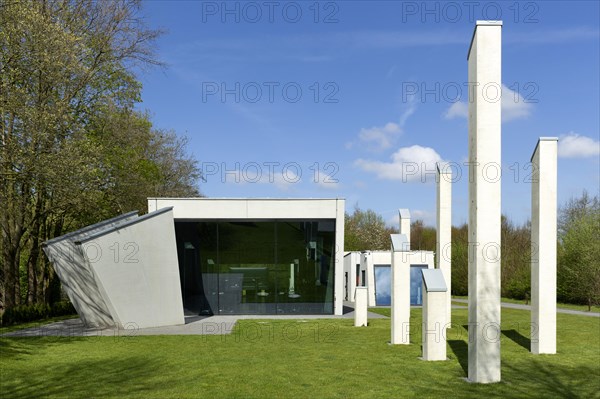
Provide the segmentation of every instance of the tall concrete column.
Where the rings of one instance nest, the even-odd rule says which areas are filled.
[[[500,360],[500,283],[501,201],[500,167],[501,161],[501,43],[502,21],[477,21],[468,55],[469,104],[469,241],[468,277],[469,311],[468,376],[469,382],[488,383],[501,381]]]
[[[411,253],[406,250],[407,244],[407,237],[403,234],[392,234],[391,237],[392,244],[391,249],[392,258],[391,263],[391,331],[391,344],[410,344],[410,267],[409,254]]]
[[[449,168],[444,168],[443,165],[437,164],[437,210],[436,249],[437,263],[436,267],[442,271],[445,282],[447,286],[446,297],[446,321],[448,326],[450,326],[451,320],[451,193],[452,173]]]
[[[531,339],[531,352],[535,354],[556,354],[556,282],[557,246],[557,137],[540,137],[531,159],[532,165],[532,196],[531,241],[532,250],[531,261],[531,298],[532,302],[531,319],[532,326]]]
[[[405,235],[406,239],[406,247],[402,250],[410,250],[411,234],[410,236],[411,218],[410,213],[408,209],[399,209],[399,213],[400,227],[399,233]]]

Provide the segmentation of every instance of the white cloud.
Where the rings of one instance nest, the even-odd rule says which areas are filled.
[[[380,151],[388,149],[394,145],[397,139],[403,132],[403,128],[408,118],[416,111],[416,102],[414,96],[408,99],[407,106],[404,111],[400,116],[398,123],[393,122],[389,122],[382,126],[376,126],[369,128],[362,128],[359,133],[358,137],[361,143],[366,143],[368,149],[376,151]],[[346,149],[352,149],[357,142],[347,142],[345,145]]]
[[[390,121],[389,123],[382,127],[372,127],[367,129],[363,128],[359,133],[359,139],[364,142],[373,145],[375,149],[382,150],[386,149],[392,146],[394,139],[400,135],[402,131],[399,125]]]
[[[468,118],[468,104],[465,102],[457,101],[452,104],[444,114],[444,119],[453,119],[458,117],[463,118]]]
[[[379,179],[409,181],[426,181],[426,177],[435,178],[436,163],[442,161],[440,156],[433,148],[414,145],[413,146],[400,148],[391,157],[391,162],[384,162],[371,160],[359,159],[355,161],[355,165],[367,172],[375,173]]]
[[[517,119],[528,117],[531,113],[533,108],[532,103],[527,100],[519,93],[512,90],[503,84],[502,85],[501,109],[502,117],[502,122],[506,122]],[[445,119],[464,118],[468,118],[468,106],[467,102],[457,101],[450,106],[443,115]]]
[[[600,142],[586,136],[582,136],[573,132],[567,134],[559,137],[558,146],[558,156],[562,158],[580,158],[598,156],[600,155]]]
[[[531,113],[533,107],[531,103],[523,97],[520,93],[513,91],[503,84],[502,87],[502,102],[501,106],[502,116],[502,122],[506,122],[511,120],[528,117]]]

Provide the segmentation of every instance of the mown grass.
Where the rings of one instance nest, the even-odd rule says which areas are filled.
[[[562,303],[557,303],[557,308],[565,309],[582,311],[587,312],[589,311],[587,305],[574,304]],[[518,304],[527,305],[531,305],[531,301],[528,301],[516,299],[502,297],[501,300],[502,302]],[[596,312],[596,313],[600,312],[600,306],[594,304],[591,308],[591,312]],[[452,296],[452,298],[463,299],[468,299],[468,296]]]
[[[0,397],[15,398],[47,397],[52,398],[79,397],[184,398],[206,397],[233,398],[322,398],[487,397],[491,398],[564,397],[600,398],[600,319],[566,314],[558,314],[558,355],[540,355],[529,354],[529,311],[502,308],[502,382],[488,385],[472,384],[465,381],[467,364],[467,310],[453,308],[453,328],[448,331],[448,362],[426,362],[421,360],[420,329],[421,309],[413,308],[411,346],[389,346],[390,319],[370,319],[368,327],[354,328],[352,319],[288,320],[242,320],[230,336],[156,336],[57,338],[0,338],[1,372]]]

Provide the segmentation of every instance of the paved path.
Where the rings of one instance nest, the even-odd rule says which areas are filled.
[[[224,315],[203,317],[194,315],[185,315],[185,325],[168,326],[151,328],[138,328],[134,325],[126,325],[125,329],[110,328],[106,329],[100,329],[86,328],[79,318],[70,319],[20,330],[4,334],[1,336],[18,337],[35,337],[46,336],[69,337],[96,336],[111,336],[120,337],[150,335],[217,335],[230,334],[238,320],[256,320],[256,324],[267,324],[269,320],[296,320],[300,323],[310,320],[320,319],[325,322],[329,319],[343,319],[354,318],[354,309],[348,306],[344,306],[344,314],[340,316],[332,315]],[[369,311],[368,318],[388,318]]]
[[[600,313],[575,310],[561,308],[557,308],[557,313],[571,314],[575,315],[579,315],[591,317],[600,317]],[[501,305],[502,307],[516,309],[527,310],[531,310],[531,305],[518,304],[512,303],[502,302]],[[452,302],[468,303],[468,299],[458,299],[452,298]]]

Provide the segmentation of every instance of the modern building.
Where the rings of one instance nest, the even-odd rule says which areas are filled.
[[[342,282],[344,222],[344,199],[224,199],[202,198],[152,198],[148,200],[148,215],[139,216],[134,211],[56,238],[45,243],[44,250],[54,267],[65,291],[86,326],[93,327],[154,327],[184,323],[184,315],[254,314],[343,314]]]
[[[391,260],[392,256],[390,251],[354,251],[345,253],[344,260],[344,299],[350,302],[354,302],[353,294],[356,287],[364,286],[368,288],[368,306],[391,306]],[[434,251],[411,251],[407,253],[411,267],[410,272],[410,295],[411,305],[422,305],[422,278],[421,269],[434,269]]]
[[[227,314],[342,314],[343,306],[342,274],[345,200],[341,199],[273,199],[149,198],[148,203],[149,212],[168,207],[173,207],[178,263],[184,309],[188,312],[202,315]]]

